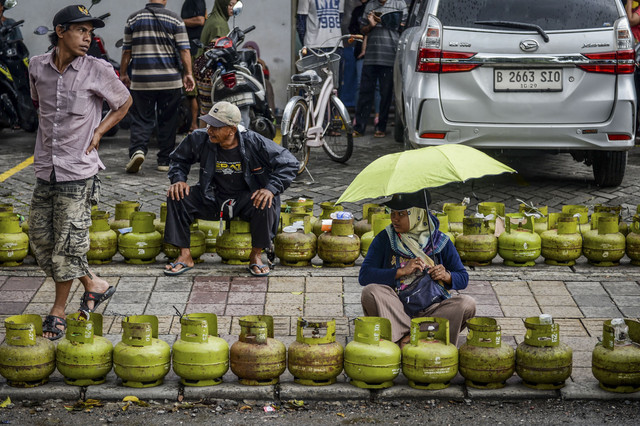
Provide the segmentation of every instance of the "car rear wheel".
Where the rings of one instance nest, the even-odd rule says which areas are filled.
[[[593,164],[593,172],[596,184],[601,187],[614,187],[620,185],[624,177],[626,166],[628,153],[625,151],[602,151],[594,153]]]

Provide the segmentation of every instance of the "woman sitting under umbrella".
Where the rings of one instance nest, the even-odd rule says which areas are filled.
[[[453,244],[446,235],[438,230],[439,221],[431,214],[427,215],[430,195],[425,190],[409,194],[395,194],[385,205],[391,209],[391,224],[376,236],[369,249],[359,274],[359,282],[364,287],[361,297],[361,302],[365,316],[385,317],[391,321],[392,339],[401,346],[409,342],[409,334],[411,318],[405,311],[405,307],[397,293],[426,272],[435,281],[443,285],[446,290],[460,290],[467,287],[469,277]],[[443,300],[424,307],[411,316],[415,317],[438,317],[448,319],[450,328],[450,342],[456,345],[460,331],[466,327],[466,321],[474,316],[476,311],[476,303],[472,297],[464,295],[449,296],[448,291],[443,291]],[[436,258],[436,265],[428,256]]]

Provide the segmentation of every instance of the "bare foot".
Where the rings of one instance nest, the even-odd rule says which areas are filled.
[[[400,339],[397,343],[401,350],[406,344],[410,343],[411,337],[410,335],[406,335],[401,339]]]

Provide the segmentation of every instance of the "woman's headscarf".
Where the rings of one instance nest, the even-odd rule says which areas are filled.
[[[201,42],[206,46],[213,40],[217,38],[226,36],[230,31],[228,23],[229,18],[228,7],[231,0],[215,0],[214,6],[212,12],[205,22],[201,35]],[[204,50],[200,48],[196,56],[200,56]]]
[[[439,231],[439,222],[437,218],[430,213],[427,216],[427,210],[419,207],[411,207],[406,210],[408,215],[410,227],[409,231],[401,234],[397,233],[391,224],[384,229],[388,234],[392,250],[401,255],[408,258],[415,258],[414,250],[420,250],[428,256],[437,254],[443,250],[449,240],[447,235]],[[431,228],[431,233],[428,232]]]

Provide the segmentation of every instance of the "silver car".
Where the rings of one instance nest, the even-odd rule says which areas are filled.
[[[635,57],[632,34],[622,3],[618,0],[539,0],[528,2],[517,0],[412,0],[405,30],[401,34],[396,57],[394,84],[396,103],[396,140],[405,142],[405,148],[452,143],[461,143],[485,150],[535,149],[556,152],[570,152],[576,160],[592,165],[596,184],[602,186],[618,186],[624,178],[628,152],[634,145],[637,108],[634,83]]]

